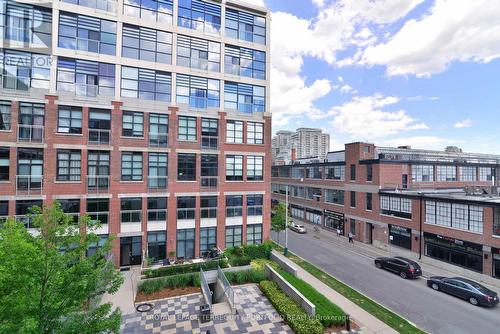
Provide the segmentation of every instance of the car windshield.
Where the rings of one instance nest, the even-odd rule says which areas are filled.
[[[303,225],[297,225],[298,228],[303,228]]]

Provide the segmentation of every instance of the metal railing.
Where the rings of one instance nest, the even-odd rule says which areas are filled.
[[[243,207],[241,206],[239,207],[227,207],[226,210],[226,216],[227,218],[234,217],[242,217],[243,213]]]
[[[109,145],[110,143],[111,130],[107,129],[89,129],[88,132],[88,144],[91,145]]]
[[[87,178],[87,192],[98,193],[107,193],[109,192],[110,182],[110,176],[108,175],[103,176],[101,175],[88,175]]]
[[[206,303],[211,307],[212,305],[212,291],[211,291],[203,270],[200,267],[200,277],[202,292],[205,298]]]
[[[79,5],[98,10],[116,14],[117,13],[117,9],[118,3],[116,0],[77,0],[79,1],[60,0],[63,2],[76,3]]]
[[[31,78],[29,77],[12,76],[8,75],[0,75],[1,80],[3,89],[21,91],[29,91]]]
[[[263,214],[263,206],[248,206],[247,209],[247,216],[262,216]]]
[[[202,176],[201,179],[201,187],[205,189],[217,189],[218,187],[218,177],[216,176]]]
[[[197,209],[191,208],[180,208],[178,209],[177,210],[177,219],[180,220],[188,220],[195,219],[195,210]]]
[[[76,97],[97,97],[99,88],[97,85],[83,84],[75,83],[74,86],[74,92]]]
[[[142,219],[142,210],[121,210],[120,213],[120,223],[124,224],[128,224],[141,223]]]
[[[201,148],[204,149],[208,149],[217,150],[218,148],[218,136],[202,135],[201,140]]]
[[[148,222],[166,222],[167,220],[167,209],[148,209],[147,212],[148,218]]]
[[[149,146],[152,147],[168,147],[168,133],[158,133],[150,132],[149,135]]]
[[[43,189],[43,175],[16,175],[16,195],[38,195],[42,193]]]
[[[217,276],[219,280],[222,285],[229,304],[232,310],[234,310],[234,299],[235,293],[228,280],[224,274],[220,267],[218,267],[217,270]]]
[[[201,208],[200,210],[200,214],[202,219],[212,219],[217,218],[217,208]]]
[[[149,176],[148,179],[148,189],[151,190],[166,190],[168,187],[168,177],[166,176]]]
[[[42,125],[26,125],[18,124],[18,129],[17,134],[18,142],[43,143],[44,141],[44,126]]]

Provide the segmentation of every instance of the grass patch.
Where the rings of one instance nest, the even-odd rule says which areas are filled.
[[[217,269],[218,265],[222,268],[228,268],[228,261],[225,259],[218,259],[220,260],[215,260],[198,263],[177,265],[173,265],[167,266],[157,269],[148,269],[144,271],[144,275],[148,278],[164,277],[169,276],[183,274],[199,272],[201,267],[205,271]]]
[[[316,306],[316,317],[322,324],[325,329],[333,325],[338,326],[345,325],[346,315],[338,306],[334,304],[306,282],[301,279],[296,277],[280,268],[278,271],[281,276],[286,280],[311,302]]]
[[[367,297],[343,283],[323,271],[310,263],[302,259],[289,251],[288,254],[288,258],[327,285],[353,302],[395,330],[402,334],[425,334],[425,332],[413,325],[403,318]],[[279,245],[273,243],[273,247],[279,251],[283,251],[283,248]]]
[[[266,279],[265,275],[263,270],[251,269],[235,272],[226,272],[224,273],[226,277],[231,284],[238,284],[255,283],[259,283]]]
[[[277,311],[293,330],[297,334],[323,334],[323,326],[317,319],[309,317],[307,313],[292,299],[282,292],[278,285],[274,282],[266,280],[260,282],[259,287]]]
[[[189,273],[185,274],[163,277],[156,279],[142,281],[138,288],[138,292],[141,292],[145,294],[152,294],[161,290],[169,288],[177,288],[196,287],[200,287],[200,280],[199,273]]]

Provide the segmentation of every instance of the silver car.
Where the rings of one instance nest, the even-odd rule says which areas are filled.
[[[296,232],[301,234],[305,234],[306,232],[306,228],[302,225],[300,225],[293,223],[291,224],[290,225],[290,229]]]

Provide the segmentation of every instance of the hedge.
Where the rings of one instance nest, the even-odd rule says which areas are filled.
[[[316,317],[322,324],[326,328],[327,328],[333,325],[340,326],[345,325],[346,315],[338,306],[334,304],[328,299],[321,294],[309,284],[287,272],[279,268],[279,274],[285,279],[303,295],[316,306]]]
[[[164,277],[156,279],[143,281],[138,287],[138,291],[147,294],[151,294],[158,291],[169,288],[199,287],[200,283],[199,273],[191,273],[187,274],[184,274]]]
[[[307,313],[289,297],[281,291],[279,287],[275,282],[265,280],[259,283],[260,288],[264,294],[270,301],[277,311],[284,319],[296,334],[323,334],[324,330],[322,324],[317,319],[309,317]]]
[[[205,262],[189,264],[181,265],[174,265],[162,267],[158,269],[149,269],[145,270],[144,275],[148,278],[152,278],[168,276],[190,273],[199,272],[200,268],[206,271],[215,269],[219,266],[222,268],[228,268],[228,263],[226,259],[221,259],[219,260],[214,260]]]
[[[255,283],[259,283],[265,279],[265,275],[263,271],[264,270],[251,269],[235,272],[226,272],[224,273],[226,277],[231,284],[238,284]]]
[[[258,245],[246,245],[234,247],[231,247],[225,250],[224,253],[229,260],[230,266],[242,266],[250,264],[251,261],[255,259],[269,259],[273,246],[272,242],[267,241],[262,244]]]

